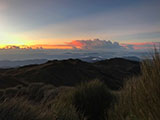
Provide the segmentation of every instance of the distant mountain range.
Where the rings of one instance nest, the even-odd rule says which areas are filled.
[[[86,57],[77,58],[79,59],[86,62],[92,62],[90,63],[100,61],[103,60],[107,59],[101,56],[96,57],[88,56],[84,56]],[[137,62],[141,61],[141,59],[135,56],[126,56],[122,57],[119,58],[122,58],[133,61],[139,61]]]
[[[34,59],[30,60],[19,60],[15,61],[5,60],[1,60],[0,63],[0,68],[12,68],[26,66],[26,65],[41,64],[45,63],[49,60],[47,59]],[[102,57],[102,56],[95,57],[91,56],[86,56],[82,57],[76,58],[86,62],[92,63],[103,60],[107,59]],[[137,61],[139,62],[140,60],[141,59],[135,56],[123,56],[125,57],[121,57],[128,60]]]
[[[14,61],[4,60],[0,61],[0,68],[12,68],[19,67],[27,65],[37,64],[41,64],[46,62],[49,60],[45,59],[36,59],[32,60],[24,60]]]
[[[140,72],[140,63],[135,61],[128,60],[120,58],[112,58],[114,59],[104,60],[99,61],[92,63],[85,62],[83,61],[78,59],[58,60],[49,61],[45,63],[44,62],[47,60],[37,60],[36,63],[36,65],[30,65],[21,67],[4,69],[0,69],[0,88],[5,88],[12,87],[16,86],[20,84],[24,86],[26,86],[30,84],[30,83],[39,82],[46,84],[52,84],[55,86],[73,86],[78,84],[82,82],[83,81],[89,81],[94,79],[98,79],[105,82],[107,86],[111,89],[118,89],[122,87],[123,85],[124,79],[133,75],[141,73]],[[37,65],[37,61],[38,61],[43,64],[41,64]],[[36,62],[35,61],[30,61],[30,64],[31,63]],[[27,62],[20,62],[24,64]],[[7,66],[7,63],[3,62],[6,64]]]
[[[135,56],[125,56],[122,58],[129,60],[136,61],[140,62],[141,60],[141,59]]]

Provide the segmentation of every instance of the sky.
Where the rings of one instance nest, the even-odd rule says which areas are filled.
[[[158,44],[160,41],[160,0],[0,0],[0,48],[3,49],[28,48],[39,49],[43,48],[46,49],[87,49],[91,48],[96,49],[93,47],[85,47],[90,45],[86,41],[92,41],[91,45],[95,44],[100,46],[97,47],[104,47],[99,43],[103,43],[104,40],[113,42],[120,44],[122,47],[130,49],[141,49],[150,48],[154,43]],[[96,43],[95,39],[101,40],[100,42]]]

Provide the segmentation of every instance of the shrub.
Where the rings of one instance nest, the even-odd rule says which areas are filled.
[[[156,51],[153,57],[152,61],[148,60],[143,62],[141,67],[142,73],[141,75],[142,76],[130,78],[132,79],[130,81],[129,79],[124,88],[119,95],[118,103],[115,105],[114,110],[110,111],[110,120],[160,120],[160,75],[160,54]]]

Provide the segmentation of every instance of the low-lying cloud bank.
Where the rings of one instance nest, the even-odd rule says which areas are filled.
[[[155,47],[158,48],[160,47],[160,42],[144,42],[142,43],[133,43],[121,44],[122,46],[128,49],[141,50],[154,49]]]
[[[122,46],[117,42],[111,42],[109,39],[108,41],[104,40],[95,39],[93,40],[77,40],[67,43],[69,45],[73,47],[73,49],[77,49],[88,50],[104,50],[108,49],[108,50],[112,49],[115,50],[120,49],[124,49],[126,48]]]
[[[95,39],[93,40],[75,40],[71,42],[67,42],[63,44],[59,45],[33,45],[29,46],[25,45],[18,46],[14,45],[10,45],[3,47],[0,48],[1,50],[12,49],[63,49],[80,50],[94,50],[92,51],[101,50],[108,50],[112,51],[112,50],[116,51],[123,50],[142,50],[151,49],[155,47],[153,46],[160,46],[160,42],[151,42],[135,43],[123,43],[113,42],[109,40],[108,41],[106,40]]]
[[[17,60],[36,59],[51,59],[49,60],[56,59],[60,59],[77,58],[96,57],[105,58],[103,59],[109,58],[125,56],[131,56],[142,57],[146,55],[147,55],[148,51],[152,49],[155,46],[159,47],[160,46],[160,42],[155,42],[135,43],[121,43],[108,41],[104,40],[95,39],[93,40],[77,40],[70,42],[68,42],[62,45],[41,45],[25,46],[27,45],[19,46],[14,46],[10,45],[0,49],[0,60]]]
[[[75,40],[71,42],[66,42],[65,44],[59,45],[35,45],[29,46],[25,45],[19,46],[14,45],[10,45],[0,48],[3,49],[69,49],[76,50],[74,49],[79,50],[77,49],[82,50],[107,50],[105,49],[110,50],[115,50],[119,49],[123,50],[126,49],[126,48],[122,46],[117,42],[111,42],[109,39],[108,41],[104,40],[95,39],[93,40]]]

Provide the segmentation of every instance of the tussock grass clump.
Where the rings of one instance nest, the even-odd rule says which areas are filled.
[[[21,99],[10,99],[12,100],[8,100],[0,103],[0,120],[55,120],[54,116],[52,115],[48,112],[45,111],[47,110],[43,110],[42,107],[38,106],[34,106],[29,103],[28,101]]]
[[[4,95],[5,90],[4,92],[4,90],[0,90],[0,102],[3,101]]]
[[[125,86],[124,88],[119,95],[118,103],[115,105],[114,110],[110,111],[110,120],[160,120],[160,55],[156,50],[155,53],[153,56],[152,60],[148,60],[144,61],[143,62],[141,66],[142,74],[138,77],[134,77],[129,80],[128,81]]]
[[[0,90],[0,99],[4,94],[4,90]]]
[[[73,94],[73,105],[80,111],[90,120],[102,120],[104,119],[105,109],[106,111],[109,107],[113,99],[113,97],[109,91],[105,84],[97,80],[95,80],[88,83],[83,83],[77,87]]]
[[[5,89],[5,96],[9,97],[10,98],[11,98],[16,96],[18,92],[18,89],[16,88],[9,88]]]
[[[73,109],[71,110],[77,111],[72,113],[77,113],[80,119],[82,115],[86,120],[103,120],[105,115],[105,112],[109,107],[113,99],[113,97],[112,95],[104,83],[97,80],[93,80],[95,81],[87,82],[83,83],[76,87],[72,90],[67,93],[61,94],[61,96],[55,101],[57,101],[56,105],[61,107],[59,108],[62,109],[63,113],[62,111],[63,114],[65,108],[66,112],[65,112],[66,114],[68,110],[66,109],[71,108]],[[60,106],[64,105],[64,107],[62,107]],[[72,115],[76,116],[74,114]],[[58,111],[60,111],[59,109]]]
[[[60,102],[57,104],[55,104],[52,110],[53,110],[53,114],[54,113],[57,120],[85,120],[83,116],[83,115],[80,114],[73,105],[66,102],[60,103]]]
[[[26,87],[20,87],[18,90],[17,97],[23,97],[27,100],[32,101],[35,103],[45,102],[43,101],[46,100],[47,95],[49,94],[49,96],[54,96],[48,92],[52,90],[53,92],[56,88],[52,85],[48,85],[41,83],[33,83],[28,86]],[[18,86],[15,87],[18,88]]]
[[[33,100],[38,102],[39,101],[44,97],[44,92],[43,94],[44,91],[39,90],[45,85],[42,83],[32,83],[32,85],[31,83],[27,89],[28,96],[29,100]]]
[[[57,93],[59,93],[56,97],[56,98],[51,100],[49,97],[50,100],[47,100],[46,107],[47,105],[49,109],[55,116],[56,120],[85,120],[83,116],[80,112],[78,112],[74,105],[72,103],[72,93],[74,90],[74,88],[70,87],[61,87],[57,89]],[[55,91],[53,91],[53,93],[51,92],[50,94],[55,94]],[[54,95],[53,96],[51,95],[51,99]]]

